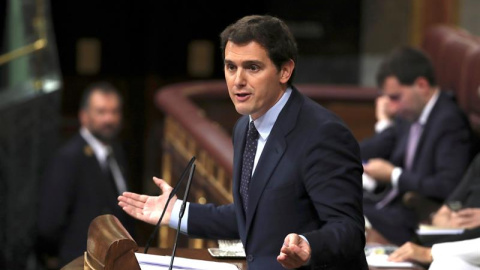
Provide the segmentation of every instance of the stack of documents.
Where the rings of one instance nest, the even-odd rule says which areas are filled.
[[[194,259],[190,259],[179,257],[175,257],[173,267],[172,269],[205,270],[238,270],[237,266],[233,264]],[[142,270],[154,270],[169,269],[171,258],[170,256],[150,255],[152,254],[135,253],[138,262]]]
[[[418,236],[418,237],[422,243],[434,243],[439,240],[449,235],[463,234],[464,230],[465,229],[460,228],[447,228],[439,227],[428,225],[421,224],[416,232]]]
[[[224,258],[244,258],[246,257],[245,250],[244,250],[242,242],[239,240],[218,240],[219,247],[217,248],[209,248],[208,250],[211,255],[211,256],[215,257]]]
[[[418,235],[444,235],[461,234],[464,232],[464,228],[446,228],[433,226],[429,225],[421,224],[418,230],[416,231]]]
[[[369,266],[373,267],[377,267],[382,268],[380,267],[399,268],[412,268],[416,265],[410,262],[396,262],[388,261],[388,256],[390,255],[382,254],[384,255],[378,254],[373,255],[367,256],[367,262]]]

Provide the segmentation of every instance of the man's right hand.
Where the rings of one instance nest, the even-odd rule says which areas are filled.
[[[435,213],[432,218],[432,225],[440,227],[451,227],[451,216],[453,212],[446,205],[442,205],[442,207],[438,210]]]
[[[390,100],[388,96],[382,95],[383,96],[379,96],[376,100],[376,112],[375,110],[377,121],[391,121],[397,112],[397,109],[395,105],[390,102]]]
[[[118,197],[118,205],[127,213],[133,217],[140,220],[154,225],[157,223],[164,208],[169,195],[173,188],[163,180],[153,176],[153,180],[157,186],[162,190],[162,194],[158,196],[151,196],[138,194],[130,192],[125,192]],[[168,225],[170,220],[171,213],[177,197],[175,195],[169,203],[162,221],[162,225]]]
[[[420,246],[411,242],[407,242],[400,247],[391,254],[389,255],[388,260],[393,262],[414,261],[419,262],[425,264],[430,264],[433,260],[431,253],[431,247],[426,247]]]

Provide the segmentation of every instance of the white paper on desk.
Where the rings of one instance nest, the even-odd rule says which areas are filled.
[[[421,224],[416,232],[419,235],[450,235],[461,234],[465,231],[464,230],[463,228],[445,228],[433,226],[429,225]]]
[[[232,264],[226,263],[207,261],[205,260],[191,259],[180,257],[175,257],[174,260],[173,269],[192,270],[238,270],[238,267]],[[152,270],[169,269],[171,258],[170,256],[164,256],[148,254],[139,253],[135,253],[138,262],[142,270]]]
[[[410,262],[396,262],[388,261],[388,256],[390,255],[380,254],[376,254],[368,256],[367,257],[367,262],[369,266],[382,268],[381,267],[403,268],[411,268],[415,266],[415,264]]]

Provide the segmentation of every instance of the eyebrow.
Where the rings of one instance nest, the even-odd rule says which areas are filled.
[[[256,60],[248,60],[240,63],[242,64],[240,65],[245,66],[249,66],[253,65],[264,66],[263,62]],[[226,59],[224,60],[224,64],[227,64],[238,65],[233,62],[233,61]]]

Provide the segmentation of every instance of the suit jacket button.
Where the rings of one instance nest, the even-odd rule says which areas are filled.
[[[246,259],[248,260],[246,261],[252,262],[254,260],[254,256],[250,254],[249,254]]]

